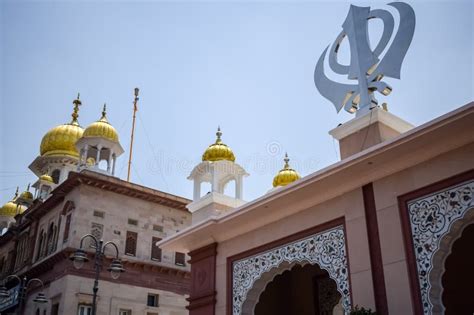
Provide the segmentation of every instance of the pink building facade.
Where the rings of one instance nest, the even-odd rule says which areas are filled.
[[[399,118],[378,108],[374,119],[356,118],[330,132],[340,142],[342,159],[334,164],[269,193],[255,200],[206,218],[161,242],[161,249],[189,252],[191,269],[190,315],[208,314],[229,315],[252,314],[346,314],[356,305],[376,310],[378,314],[460,314],[473,309],[473,303],[469,301],[467,284],[474,275],[467,266],[473,259],[465,244],[471,244],[474,219],[474,103],[470,103],[423,125],[412,128]]]

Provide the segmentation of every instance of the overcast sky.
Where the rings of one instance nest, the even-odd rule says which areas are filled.
[[[244,181],[244,199],[251,200],[267,192],[271,187],[273,177],[283,164],[284,151],[289,151],[292,166],[305,176],[338,160],[337,144],[327,132],[352,116],[336,112],[333,106],[317,92],[313,82],[314,66],[325,47],[334,41],[348,12],[349,1],[302,2],[296,1],[227,2],[95,1],[16,1],[0,1],[0,103],[0,200],[2,204],[11,197],[17,185],[23,189],[37,179],[27,168],[38,154],[41,138],[52,127],[70,121],[73,100],[79,91],[83,100],[79,120],[84,127],[99,118],[103,102],[107,102],[109,120],[117,129],[126,153],[118,159],[117,175],[125,179],[132,117],[133,88],[140,87],[140,96],[132,176],[133,182],[186,197],[192,198],[192,183],[186,179],[208,145],[214,141],[217,125],[222,127],[224,141],[234,150],[237,160],[251,175]],[[401,80],[387,79],[394,89],[392,95],[377,98],[388,103],[390,111],[417,126],[473,100],[474,49],[473,45],[473,1],[461,1],[409,1],[416,13],[417,23],[414,38],[403,65]],[[386,9],[385,1],[363,2],[351,1],[356,4]],[[375,35],[381,24],[374,21]]]

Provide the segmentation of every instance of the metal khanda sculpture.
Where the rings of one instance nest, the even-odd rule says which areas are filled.
[[[388,77],[400,79],[400,72],[402,63],[413,37],[415,26],[415,14],[411,6],[400,1],[388,4],[398,10],[400,17],[399,26],[391,44],[382,58],[378,59],[389,43],[394,31],[394,18],[389,11],[381,9],[370,10],[370,7],[360,7],[351,5],[349,12],[342,26],[342,30],[330,49],[328,58],[330,68],[337,74],[346,75],[349,80],[357,80],[359,84],[346,84],[333,81],[324,74],[324,61],[329,45],[324,51],[317,63],[314,76],[315,84],[321,95],[333,103],[338,113],[344,106],[345,110],[358,116],[367,112],[378,104],[374,94],[376,90],[386,96],[392,91],[391,87],[381,79]],[[368,36],[368,20],[374,18],[382,19],[384,27],[381,38],[373,51],[371,49]],[[341,43],[347,37],[349,41],[350,51],[350,65],[343,65],[338,62],[338,54]]]

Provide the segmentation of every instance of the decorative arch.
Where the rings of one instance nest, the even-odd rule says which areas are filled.
[[[54,223],[55,222],[50,222],[47,234],[46,256],[52,253],[53,251],[54,234],[55,234],[56,227]]]
[[[242,314],[254,314],[256,306],[260,301],[263,293],[267,288],[268,285],[274,281],[277,276],[282,275],[286,271],[292,271],[295,267],[299,266],[303,268],[308,265],[315,266],[320,266],[317,264],[311,264],[309,261],[297,262],[296,261],[292,263],[283,262],[278,268],[275,268],[266,273],[260,278],[255,282],[252,288],[248,293],[245,301],[242,306]],[[342,298],[337,295],[337,302]],[[323,270],[322,267],[318,269]],[[332,278],[330,281],[334,281]]]
[[[297,264],[314,264],[327,271],[330,278],[336,282],[338,290],[342,297],[342,305],[346,313],[349,313],[351,306],[348,264],[344,227],[340,225],[322,232],[285,244],[243,259],[237,260],[232,263],[232,315],[252,314],[260,294],[264,289],[267,283],[277,275]]]
[[[464,228],[474,221],[474,178],[461,183],[406,201],[406,208],[409,221],[411,249],[414,255],[414,263],[416,267],[416,284],[421,301],[421,312],[426,315],[442,313],[444,309],[442,302],[442,288],[441,277],[444,272],[444,264],[451,251],[453,243],[461,234]]]
[[[65,202],[61,213],[62,215],[66,215],[69,212],[74,210],[75,209],[75,205],[73,201],[69,200]]]
[[[442,297],[444,289],[442,283],[442,277],[446,270],[446,260],[451,254],[454,243],[460,238],[466,228],[470,225],[474,223],[474,207],[470,207],[466,212],[465,216],[461,219],[453,223],[449,233],[445,235],[440,241],[440,245],[438,250],[433,256],[433,268],[429,274],[429,278],[431,285],[431,289],[429,293],[429,297],[433,305],[433,314],[444,314],[445,308],[442,301]]]
[[[41,258],[43,254],[43,250],[44,236],[45,234],[43,229],[41,229],[39,233],[38,250],[37,248],[36,261],[37,261]]]

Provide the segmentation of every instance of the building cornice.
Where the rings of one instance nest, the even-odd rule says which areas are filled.
[[[190,271],[172,268],[158,264],[148,263],[141,261],[131,261],[122,256],[122,260],[125,271],[119,279],[113,279],[105,269],[101,272],[100,279],[120,284],[125,284],[155,289],[160,289],[170,291],[179,294],[188,294],[189,290]],[[74,252],[74,248],[66,248],[55,253],[39,262],[21,269],[18,275],[30,278],[40,278],[47,287],[51,282],[65,276],[70,275],[94,279],[94,274],[93,263],[86,264],[83,268],[79,270],[74,268],[69,256]],[[108,257],[105,257],[104,265],[107,266],[111,263],[112,259]],[[149,278],[149,281],[140,281],[136,275],[142,277]],[[168,281],[156,281],[156,277]],[[93,256],[88,257],[93,261]]]
[[[53,190],[50,197],[43,202],[37,202],[24,212],[24,217],[36,218],[41,216],[59,203],[63,201],[66,195],[75,188],[82,184],[134,198],[140,199],[176,209],[188,212],[186,207],[192,200],[181,197],[156,190],[136,184],[124,181],[118,178],[85,170],[79,173],[75,172],[70,172],[67,179]]]

